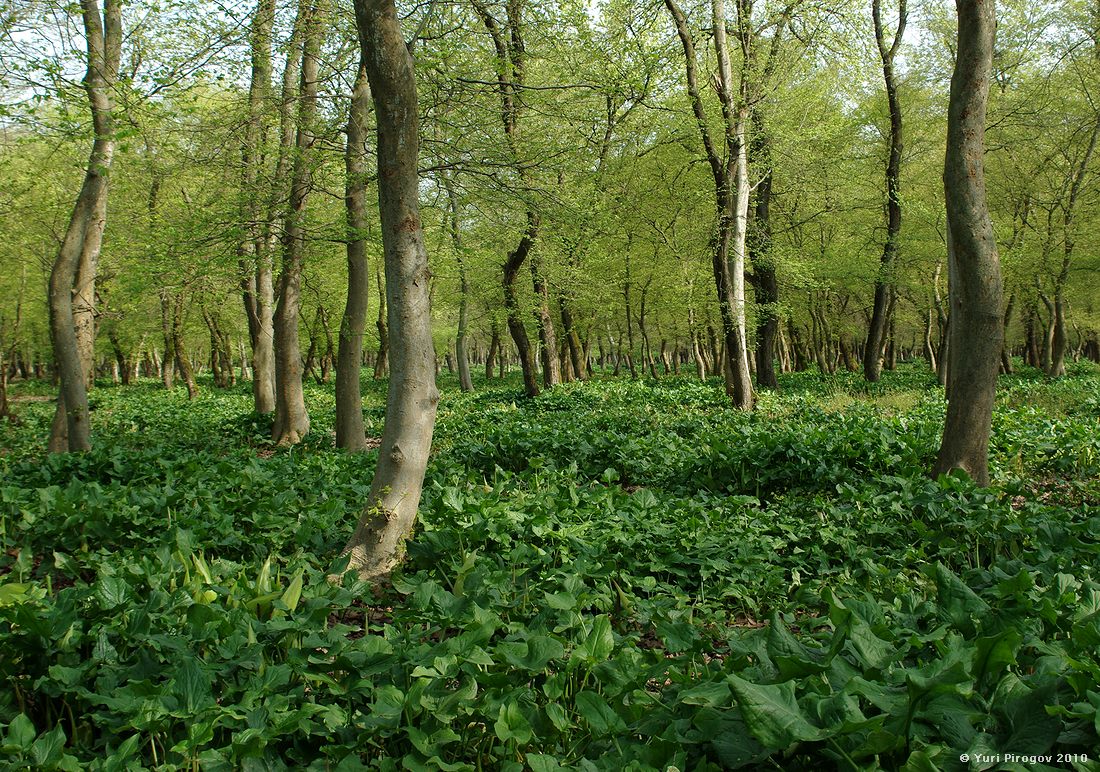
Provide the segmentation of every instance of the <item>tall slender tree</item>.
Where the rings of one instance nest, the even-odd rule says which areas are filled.
[[[903,38],[907,22],[907,0],[899,0],[898,22],[892,42],[888,42],[882,15],[881,0],[872,0],[872,12],[876,42],[881,60],[888,102],[890,124],[888,157],[885,176],[887,233],[875,286],[873,308],[864,349],[863,368],[866,381],[877,382],[881,375],[888,328],[895,295],[893,273],[902,221],[900,194],[900,173],[903,147],[902,116],[895,65],[895,60]]]
[[[992,414],[1002,343],[1002,280],[997,245],[986,200],[984,149],[986,106],[991,75],[996,25],[995,0],[957,0],[958,30],[956,61],[950,89],[947,144],[944,168],[944,186],[946,203],[950,317],[947,378],[948,405],[944,433],[934,469],[936,475],[960,468],[981,486],[989,484],[988,451]]]
[[[523,0],[507,0],[505,26],[504,30],[482,0],[472,0],[473,7],[489,34],[493,44],[496,61],[496,83],[501,105],[500,113],[509,154],[519,180],[529,192],[533,186],[528,166],[521,162],[519,151],[519,123],[521,107],[518,95],[524,84],[526,76],[526,53],[521,15],[523,6]],[[502,281],[508,328],[517,349],[527,396],[537,396],[540,391],[537,378],[534,352],[522,317],[516,286],[520,270],[531,255],[541,228],[541,216],[528,197],[525,203],[525,229],[516,247],[510,251],[502,268]],[[534,278],[539,275],[536,268]]]
[[[431,278],[419,214],[418,146],[419,142],[417,99],[413,61],[404,41],[393,0],[355,0],[356,19],[374,101],[378,139],[379,201],[389,314],[390,372],[385,421],[379,459],[365,511],[344,551],[350,558],[349,568],[367,580],[388,573],[403,557],[404,543],[415,523],[434,427],[438,394],[434,378],[435,356],[431,331],[429,284]]]
[[[695,46],[687,18],[674,0],[665,0],[665,4],[673,18],[684,52],[688,92],[714,182],[717,221],[712,259],[712,264],[726,347],[727,379],[734,406],[746,410],[752,409],[754,400],[747,348],[745,278],[749,192],[746,126],[749,115],[747,92],[748,81],[743,71],[738,81],[736,95],[726,27],[727,23],[724,0],[711,0],[714,45],[718,63],[717,87],[723,116],[724,153],[712,137],[701,95]],[[747,61],[751,39],[751,0],[738,0],[738,35],[742,48],[742,69]]]
[[[50,328],[60,379],[58,404],[49,442],[50,452],[90,450],[91,442],[86,388],[93,375],[95,282],[99,254],[106,222],[109,175],[115,150],[114,88],[118,78],[122,40],[121,0],[106,0],[101,13],[98,0],[82,0],[80,4],[86,40],[87,68],[83,81],[91,110],[94,140],[83,182],[49,278],[49,306]]]
[[[452,179],[448,176],[444,176],[444,185],[447,195],[450,220],[450,235],[455,252],[459,271],[460,289],[458,324],[455,347],[460,387],[462,391],[472,391],[473,389],[467,346],[468,338],[468,312],[470,288],[461,234],[458,197]]]
[[[301,280],[306,244],[305,218],[307,201],[312,188],[315,137],[314,126],[317,110],[320,51],[325,23],[325,11],[321,6],[322,0],[302,0],[299,12],[303,34],[301,79],[295,147],[289,204],[282,240],[283,252],[274,319],[276,392],[275,416],[272,433],[273,439],[280,445],[296,444],[309,432],[310,419],[305,405],[302,378],[303,370],[298,331],[301,300]]]
[[[270,98],[272,71],[271,57],[272,35],[275,13],[275,0],[259,0],[255,12],[250,33],[251,67],[248,114],[242,157],[242,192],[241,211],[244,227],[238,249],[241,289],[247,318],[252,360],[254,408],[258,414],[272,413],[275,408],[274,337],[273,328],[274,294],[272,254],[263,232],[261,198],[258,190],[268,129],[265,114]],[[288,67],[295,56],[293,48],[288,55]]]
[[[348,282],[347,299],[340,329],[336,382],[336,446],[351,451],[365,450],[367,446],[362,416],[362,402],[360,388],[360,374],[369,295],[368,279],[369,269],[366,251],[366,231],[368,220],[366,196],[367,178],[366,146],[371,97],[365,57],[362,53],[350,103],[345,154],[345,202],[347,218],[347,244]]]

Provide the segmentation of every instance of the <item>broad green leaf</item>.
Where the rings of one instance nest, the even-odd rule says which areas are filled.
[[[96,595],[103,609],[112,610],[126,603],[128,596],[128,588],[126,582],[118,577],[110,576],[103,576],[96,583]]]
[[[29,750],[37,735],[35,728],[31,720],[25,714],[20,713],[12,720],[7,729],[6,738],[6,744],[19,748],[25,751]]]
[[[977,623],[985,619],[989,612],[989,605],[983,600],[958,577],[940,562],[929,570],[937,586],[939,604],[943,612],[956,628],[969,636],[975,633]]]
[[[48,769],[56,768],[61,761],[64,754],[64,748],[67,737],[59,723],[50,731],[42,735],[33,743],[32,752],[37,768]]]
[[[29,591],[33,585],[22,583],[6,583],[0,585],[0,607],[9,606],[25,602],[29,600],[33,597]]]
[[[494,725],[496,736],[503,742],[514,741],[521,746],[532,740],[533,732],[532,727],[515,702],[508,702],[501,705],[498,713],[498,717]]]
[[[594,663],[607,659],[614,649],[614,638],[609,619],[606,615],[600,615],[593,619],[591,629],[583,644],[577,647],[575,654],[589,663]]]
[[[583,690],[575,695],[575,703],[578,712],[590,726],[594,735],[601,736],[613,731],[624,731],[626,726],[621,717],[610,707],[602,696],[590,690]]]
[[[543,597],[549,607],[558,610],[566,610],[574,608],[577,603],[577,599],[573,594],[566,592],[560,593],[544,593]]]
[[[724,707],[730,704],[731,691],[728,684],[722,681],[709,681],[681,692],[678,696],[679,702],[689,705],[695,705],[707,707]]]
[[[736,704],[740,710],[748,728],[765,747],[776,749],[785,749],[794,742],[821,740],[826,732],[810,723],[800,708],[795,697],[795,684],[791,681],[772,685],[757,685],[732,674],[726,677],[736,697]]]
[[[199,710],[212,702],[212,684],[210,676],[195,658],[188,658],[176,673],[172,683],[172,692],[179,700],[181,704],[181,710],[187,715],[193,716]]]
[[[525,759],[532,772],[557,772],[563,768],[554,757],[544,754],[530,753],[525,756]]]
[[[827,650],[812,649],[798,641],[782,621],[778,613],[774,613],[771,618],[768,631],[767,646],[768,653],[785,680],[823,672],[827,669],[832,656]]]

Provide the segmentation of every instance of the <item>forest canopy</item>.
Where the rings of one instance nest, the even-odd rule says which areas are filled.
[[[440,361],[455,366],[455,340],[464,308],[465,356],[482,363],[495,340],[514,362],[500,269],[537,216],[529,261],[512,287],[521,320],[543,350],[548,327],[557,365],[571,378],[584,355],[640,371],[677,363],[716,372],[723,353],[722,325],[710,267],[716,226],[713,184],[684,79],[684,57],[671,16],[661,3],[515,4],[517,19],[493,4],[437,2],[399,8],[413,42],[421,117],[421,195],[432,282],[433,331]],[[734,69],[752,74],[751,115],[746,123],[751,210],[748,226],[747,346],[757,346],[768,318],[777,321],[766,342],[782,367],[856,367],[863,356],[878,281],[890,288],[887,360],[936,356],[945,333],[947,280],[942,169],[947,93],[953,54],[953,7],[930,1],[909,4],[893,67],[903,127],[896,194],[903,216],[894,234],[885,215],[891,120],[870,3],[738,3],[751,39],[747,64],[736,44]],[[242,292],[241,244],[284,216],[279,165],[289,93],[277,83],[295,43],[295,5],[273,6],[267,81],[249,94],[256,7],[133,2],[120,8],[124,36],[113,97],[115,151],[95,296],[95,358],[101,374],[158,373],[177,332],[190,362],[229,367],[252,357]],[[1095,357],[1100,326],[1096,167],[1098,16],[1092,3],[1011,1],[1000,5],[987,126],[987,190],[1004,271],[1007,347],[1037,366],[1056,370],[1055,326],[1064,315],[1064,349]],[[7,363],[41,375],[52,363],[45,286],[86,162],[93,129],[80,81],[86,62],[79,8],[27,0],[3,18],[0,226],[6,246],[0,258],[0,306]],[[322,7],[308,206],[303,209],[301,327],[306,369],[320,377],[331,365],[346,293],[344,188],[347,117],[358,55],[351,10],[340,4]],[[682,9],[702,71],[700,100],[714,137],[723,132],[710,8],[687,2]],[[485,17],[502,28],[514,21],[523,39],[523,81],[513,84],[514,134],[501,126],[500,64]],[[380,230],[373,212],[359,230],[370,262],[370,317],[379,316]],[[887,39],[898,29],[898,7],[889,1],[878,10]],[[365,336],[365,356],[376,358],[384,330],[372,322]],[[366,142],[366,196],[376,196],[372,142]],[[897,254],[888,266],[881,258],[889,236]]]

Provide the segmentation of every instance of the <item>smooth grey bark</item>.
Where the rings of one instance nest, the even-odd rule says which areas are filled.
[[[58,403],[48,447],[50,452],[83,451],[91,448],[91,438],[87,398],[88,381],[94,376],[92,365],[95,329],[94,309],[97,263],[105,226],[109,173],[115,149],[112,89],[118,77],[122,39],[121,0],[106,0],[101,13],[98,0],[80,0],[87,47],[88,65],[83,81],[92,116],[94,139],[84,179],[50,275],[48,293],[50,332],[60,377]]]
[[[274,284],[272,276],[271,251],[263,229],[259,186],[267,127],[264,108],[270,98],[272,73],[271,53],[275,0],[259,0],[250,32],[251,63],[248,114],[242,157],[242,199],[240,208],[245,227],[238,248],[238,257],[242,297],[246,312],[253,365],[252,391],[255,411],[260,414],[272,413],[275,408],[274,340],[273,335]],[[295,65],[288,62],[292,76]],[[295,59],[292,46],[290,59]]]
[[[939,475],[959,468],[980,485],[989,485],[988,450],[992,413],[1003,338],[1002,311],[1002,279],[996,241],[986,201],[984,173],[984,139],[987,96],[990,82],[996,25],[994,0],[958,0],[958,47],[950,91],[947,144],[944,169],[949,271],[950,335],[947,381],[948,404],[944,435],[932,474]]]
[[[881,60],[890,116],[889,152],[886,169],[886,206],[887,234],[875,283],[873,307],[863,354],[863,368],[865,380],[876,383],[881,377],[887,332],[895,292],[893,274],[902,222],[902,212],[900,198],[900,169],[903,150],[902,115],[894,66],[896,56],[901,44],[907,21],[907,0],[899,0],[899,20],[892,43],[888,47],[882,19],[881,0],[872,0],[872,12],[876,41]]]
[[[450,218],[450,233],[458,265],[460,281],[460,298],[458,327],[455,343],[455,354],[459,376],[460,387],[462,391],[468,392],[473,390],[469,358],[467,350],[469,285],[466,271],[459,216],[459,204],[453,182],[450,177],[444,177],[444,185],[447,193]]]
[[[350,556],[349,568],[367,580],[386,574],[404,557],[404,544],[414,526],[431,444],[439,395],[434,378],[435,357],[431,331],[429,283],[431,278],[418,209],[418,116],[413,61],[402,37],[393,0],[355,0],[356,19],[374,99],[378,138],[379,203],[389,306],[389,328],[392,336],[386,414],[378,463],[367,505],[344,552]]]
[[[296,445],[310,430],[310,419],[304,402],[302,361],[299,339],[299,319],[301,300],[301,281],[306,239],[304,223],[307,202],[312,186],[315,136],[313,130],[317,107],[320,50],[323,36],[323,11],[319,0],[302,0],[299,10],[303,32],[303,43],[296,139],[289,204],[282,241],[283,251],[277,303],[274,318],[276,393],[276,405],[272,436],[278,445]]]
[[[348,285],[346,305],[340,328],[335,387],[336,407],[336,447],[353,452],[367,450],[367,445],[363,420],[360,375],[369,296],[369,267],[366,253],[365,234],[368,224],[366,195],[368,174],[366,153],[371,97],[365,55],[361,53],[359,67],[351,98],[347,128],[345,201],[348,228],[347,241]]]
[[[305,25],[308,14],[303,11],[304,0],[300,0],[299,7],[287,46],[286,58],[281,80],[279,107],[279,148],[267,203],[267,210],[262,229],[262,243],[257,247],[256,288],[257,335],[253,354],[254,388],[262,391],[261,400],[256,403],[256,412],[271,413],[276,411],[278,394],[277,389],[275,338],[276,286],[274,275],[274,257],[286,237],[288,203],[292,194],[291,178],[296,158],[296,147]]]

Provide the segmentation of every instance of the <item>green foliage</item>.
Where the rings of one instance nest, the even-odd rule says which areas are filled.
[[[527,401],[508,388],[464,394],[445,388],[418,533],[408,542],[408,561],[384,588],[326,581],[367,492],[374,460],[331,449],[332,395],[308,390],[316,430],[307,446],[283,451],[268,446],[266,422],[248,415],[248,392],[205,393],[195,403],[148,386],[93,391],[98,448],[86,455],[39,456],[51,405],[28,405],[23,426],[0,428],[0,679],[0,764],[35,768],[576,769],[876,768],[965,769],[958,755],[1088,753],[1097,748],[1100,668],[1100,491],[1097,487],[1096,374],[1082,373],[1054,384],[1019,375],[1005,381],[994,425],[994,489],[978,489],[962,478],[926,479],[943,414],[942,398],[921,371],[903,369],[870,388],[852,378],[785,377],[783,395],[765,395],[755,416],[729,410],[718,384],[681,380],[572,384]],[[370,431],[379,431],[382,391],[373,387],[364,400]]]

